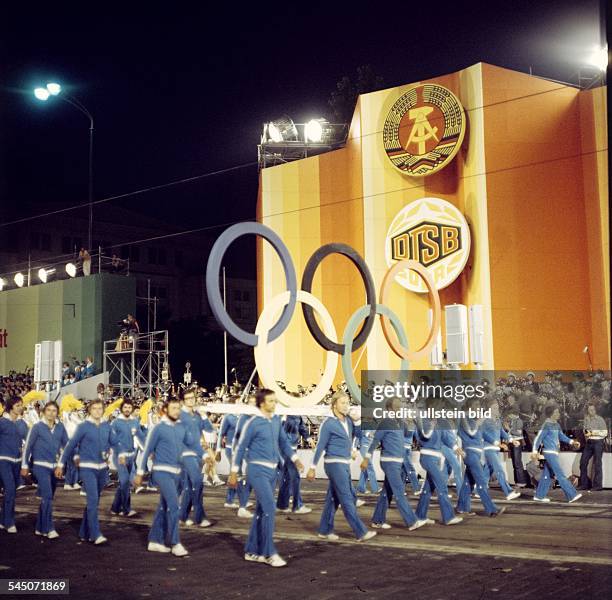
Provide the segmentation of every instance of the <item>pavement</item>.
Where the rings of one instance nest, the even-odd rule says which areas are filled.
[[[484,517],[480,503],[475,501],[472,508],[479,514],[466,518],[462,524],[448,527],[439,523],[440,513],[435,500],[428,515],[439,522],[409,533],[395,508],[389,511],[388,522],[393,526],[366,543],[356,542],[340,510],[335,523],[339,542],[324,542],[315,537],[327,483],[323,481],[303,484],[304,502],[314,510],[309,515],[277,514],[275,538],[279,552],[290,564],[280,569],[243,561],[243,547],[251,520],[238,519],[234,510],[223,508],[226,487],[205,488],[205,507],[213,526],[207,529],[181,528],[181,540],[191,553],[184,558],[146,552],[148,530],[159,495],[150,492],[133,496],[133,507],[139,514],[131,519],[109,515],[114,489],[108,488],[102,496],[100,507],[101,529],[110,542],[102,547],[79,541],[78,530],[85,499],[76,491],[57,490],[54,511],[59,538],[53,541],[33,535],[38,500],[32,487],[19,491],[17,503],[17,535],[0,532],[0,578],[69,578],[71,596],[78,598],[151,598],[166,597],[204,599],[303,599],[404,598],[433,600],[554,598],[566,600],[609,597],[612,590],[612,491],[586,493],[581,501],[568,505],[559,489],[551,492],[549,505],[532,502],[532,490],[526,490],[520,499],[507,503],[498,490],[491,491],[496,502],[507,510],[497,518]],[[365,495],[366,505],[358,510],[362,518],[369,525],[377,496]],[[410,502],[414,508],[418,499],[409,495]]]

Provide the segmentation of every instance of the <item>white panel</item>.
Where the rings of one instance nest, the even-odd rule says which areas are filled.
[[[483,305],[472,305],[469,309],[470,343],[471,362],[475,364],[482,365],[484,362],[484,326]]]
[[[61,381],[62,377],[63,347],[62,340],[56,340],[54,343],[53,381]]]
[[[441,327],[440,327],[433,347],[430,353],[430,362],[432,366],[439,366],[443,365],[443,352],[441,331]],[[428,321],[429,327],[431,327],[433,318],[433,310],[429,308],[428,313]]]
[[[42,341],[41,344],[41,374],[40,372],[41,381],[45,382],[53,380],[53,371],[54,349],[54,341]]]
[[[41,364],[42,352],[41,343],[35,344],[34,367],[34,382],[37,383],[41,381]]]
[[[469,363],[468,344],[468,325],[467,306],[459,304],[445,306],[446,339],[447,355],[447,363],[457,365]]]

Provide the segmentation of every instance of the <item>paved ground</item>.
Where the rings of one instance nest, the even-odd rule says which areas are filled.
[[[134,504],[140,515],[129,520],[108,515],[113,490],[106,491],[101,502],[102,531],[110,540],[107,546],[96,547],[79,541],[77,534],[84,499],[78,492],[59,490],[56,499],[56,526],[62,537],[54,541],[33,536],[34,520],[38,502],[31,487],[18,493],[18,535],[0,534],[0,578],[68,577],[73,598],[133,598],[158,597],[231,599],[262,598],[338,599],[369,598],[458,599],[605,598],[612,592],[612,491],[593,493],[577,504],[567,505],[557,489],[550,495],[554,502],[545,506],[531,501],[529,490],[525,498],[507,504],[507,513],[498,518],[470,517],[459,526],[447,527],[438,524],[408,533],[395,509],[388,514],[393,528],[364,544],[355,542],[341,514],[337,520],[338,543],[321,542],[314,537],[325,489],[323,482],[304,485],[304,498],[315,511],[305,516],[277,515],[278,550],[289,562],[288,568],[276,569],[243,561],[243,546],[249,523],[222,506],[225,488],[206,488],[206,508],[214,527],[205,530],[183,529],[182,541],[192,554],[183,559],[146,552],[146,537],[157,495],[152,493],[135,495]],[[368,524],[376,498],[366,495],[367,504],[358,511]],[[429,516],[439,520],[439,510],[434,503]]]

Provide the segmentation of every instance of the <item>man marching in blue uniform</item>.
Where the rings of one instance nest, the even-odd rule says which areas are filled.
[[[144,449],[139,458],[137,472],[134,482],[136,486],[141,485],[143,476],[146,472],[149,456],[154,455],[152,468],[156,484],[160,492],[160,499],[149,535],[148,551],[166,553],[172,552],[174,556],[183,557],[189,553],[180,542],[179,533],[179,505],[178,490],[181,473],[182,454],[186,446],[192,446],[192,436],[190,431],[179,422],[181,407],[178,399],[168,399],[162,409],[164,417],[148,433]],[[166,546],[166,541],[170,543],[170,547]]]
[[[252,506],[252,502],[249,502],[251,487],[246,477],[242,472],[242,465],[239,465],[237,492],[239,503],[237,514],[238,518],[253,518],[253,513],[247,509]],[[238,416],[232,444],[235,448],[239,442],[241,434],[247,422],[254,415],[250,414],[244,413]],[[255,395],[249,395],[247,399],[247,404],[254,407],[256,400]],[[218,452],[216,460],[220,460],[220,455]]]
[[[413,420],[406,420],[404,427],[404,458],[402,471],[402,475],[404,482],[409,482],[413,490],[414,495],[418,496],[421,492],[421,488],[416,470],[412,461],[413,442],[415,438],[415,430],[416,426]]]
[[[15,505],[16,491],[20,474],[20,465],[23,442],[27,434],[27,426],[21,418],[23,411],[23,403],[20,397],[13,397],[6,402],[5,411],[0,418],[0,483],[4,489],[0,515],[0,529],[12,534],[17,532],[15,524]]]
[[[256,405],[261,414],[250,417],[245,425],[234,453],[228,485],[235,488],[238,482],[238,473],[244,458],[247,463],[247,477],[250,485],[255,491],[257,501],[255,513],[245,547],[245,561],[262,562],[274,567],[281,567],[287,564],[279,555],[274,544],[275,508],[274,492],[277,476],[277,470],[281,455],[284,460],[294,462],[297,470],[301,471],[303,467],[292,447],[282,426],[280,417],[274,414],[277,401],[275,394],[271,390],[263,389],[256,393]]]
[[[238,419],[237,415],[230,413],[226,413],[223,417],[217,443],[217,451],[219,454],[223,442],[227,460],[230,465],[232,464],[233,444]],[[226,498],[224,505],[225,508],[239,508],[239,503],[236,503],[236,488],[227,487]]]
[[[58,411],[58,405],[52,401],[43,406],[43,419],[32,427],[27,437],[22,462],[21,474],[24,478],[28,475],[30,462],[32,462],[32,471],[37,483],[37,494],[41,500],[35,527],[35,534],[54,539],[59,537],[54,525],[52,513],[52,504],[57,482],[55,471],[61,451],[68,444],[68,436],[65,428],[62,423],[57,421]]]
[[[131,399],[124,399],[120,409],[121,413],[111,424],[111,435],[110,440],[117,469],[119,482],[111,508],[111,514],[115,515],[122,514],[128,517],[136,516],[136,511],[131,509],[131,503],[130,478],[133,470],[136,450],[135,443],[135,438],[144,441],[145,436],[138,418],[132,416],[134,407]]]
[[[56,470],[56,477],[61,478],[64,467],[69,460],[77,459],[83,485],[86,495],[86,506],[84,510],[79,536],[83,540],[93,541],[95,545],[105,544],[107,540],[101,533],[99,524],[98,511],[100,496],[108,480],[108,460],[110,448],[110,426],[108,422],[102,420],[104,405],[102,400],[91,400],[87,408],[88,412],[88,418],[78,426],[73,436],[66,445]]]
[[[558,422],[560,415],[559,409],[554,406],[546,406],[544,412],[546,419],[542,427],[533,442],[533,457],[537,458],[539,448],[542,447],[542,453],[545,459],[543,472],[534,495],[534,500],[540,502],[551,502],[546,496],[551,486],[553,476],[556,478],[567,499],[571,503],[581,498],[582,494],[577,492],[568,480],[561,467],[559,460],[560,440],[576,449],[580,447],[580,443],[567,437],[561,430]]]
[[[332,541],[340,539],[334,532],[334,519],[337,508],[341,506],[345,517],[358,540],[366,541],[375,536],[377,532],[368,530],[358,515],[356,508],[356,496],[352,485],[350,467],[352,459],[352,449],[354,433],[353,421],[348,417],[350,404],[349,396],[342,392],[336,392],[332,398],[331,407],[332,415],[326,419],[320,427],[318,440],[312,463],[307,475],[308,481],[313,481],[315,477],[315,468],[322,455],[325,454],[324,464],[325,472],[328,478],[328,488],[319,528],[318,537]]]

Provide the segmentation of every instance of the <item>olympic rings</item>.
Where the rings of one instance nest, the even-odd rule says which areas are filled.
[[[351,363],[352,345],[353,336],[358,325],[369,313],[371,307],[367,305],[360,308],[352,315],[347,324],[343,336],[343,340],[345,347],[345,351],[342,356],[342,366],[345,382],[353,398],[361,404],[362,400],[361,391],[357,382],[354,377]],[[392,325],[400,341],[404,347],[408,347],[408,342],[406,334],[402,324],[400,320],[394,312],[386,306],[378,303],[375,307],[375,313],[383,317],[390,319]],[[400,367],[402,371],[408,371],[409,365],[407,358],[402,358]]]
[[[255,361],[262,381],[265,386],[275,392],[278,399],[284,406],[289,406],[295,401],[295,397],[291,396],[277,384],[273,373],[274,365],[270,358],[268,347],[269,341],[265,341],[264,332],[268,330],[275,316],[281,308],[286,306],[290,300],[290,291],[285,291],[272,299],[266,306],[259,317],[255,331],[260,341],[254,348]],[[323,376],[312,392],[305,396],[300,397],[300,401],[303,405],[311,407],[321,402],[333,384],[338,362],[338,356],[333,350],[328,350]],[[336,333],[333,321],[330,314],[320,300],[308,292],[300,290],[297,294],[297,301],[315,310],[322,320],[326,335],[336,339]]]
[[[439,295],[432,278],[426,268],[416,261],[412,260],[404,259],[393,265],[386,273],[382,283],[380,294],[380,304],[385,306],[385,301],[388,296],[389,288],[399,270],[409,269],[413,270],[421,276],[427,287],[429,292],[429,297],[433,305],[433,316],[431,329],[428,338],[422,347],[416,351],[410,352],[402,343],[397,341],[397,337],[393,336],[389,329],[389,320],[386,315],[381,314],[381,320],[383,333],[387,342],[398,357],[413,361],[428,353],[434,344],[441,322],[441,305]]]
[[[271,243],[279,256],[284,270],[289,294],[289,300],[283,311],[279,320],[268,332],[268,342],[275,340],[285,331],[288,326],[295,309],[296,302],[297,280],[292,260],[288,248],[276,233],[268,227],[258,222],[244,222],[232,226],[223,232],[216,241],[211,250],[207,265],[206,276],[206,286],[209,303],[212,311],[219,324],[233,337],[249,346],[256,346],[258,342],[258,336],[247,332],[236,325],[226,311],[219,289],[219,273],[223,257],[230,244],[238,238],[247,234],[259,235]]]
[[[368,337],[374,324],[376,313],[375,307],[376,299],[375,285],[370,271],[361,255],[354,248],[342,243],[331,243],[323,246],[313,253],[306,266],[302,278],[301,289],[310,293],[315,273],[318,266],[324,258],[331,254],[340,254],[351,260],[358,270],[362,278],[366,291],[366,304],[370,306],[370,310],[359,333],[352,343],[354,351],[364,344]],[[332,350],[338,354],[344,354],[346,345],[333,342],[324,335],[316,321],[311,306],[303,302],[302,307],[307,327],[317,343],[326,350]]]

